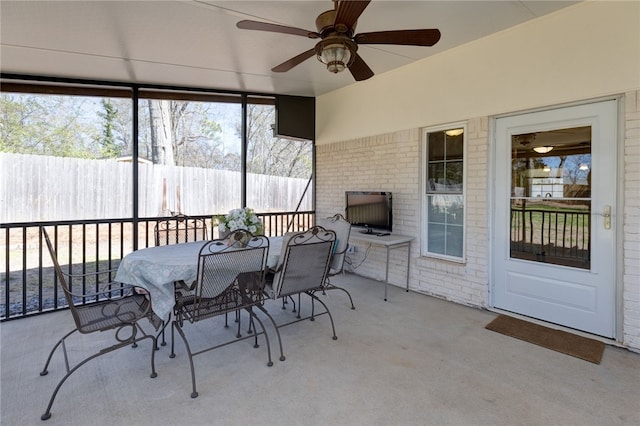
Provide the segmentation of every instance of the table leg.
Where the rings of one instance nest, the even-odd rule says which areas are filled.
[[[406,292],[409,292],[409,283],[410,263],[411,243],[402,243],[396,245],[390,246],[386,246],[386,260],[385,283],[385,290],[384,301],[387,301],[387,290],[389,270],[389,253],[391,248],[397,248],[405,246],[407,247],[407,259],[406,282]]]
[[[411,245],[412,244],[408,243],[407,248],[407,264],[406,283],[406,292],[409,292],[409,279],[410,265],[410,261]]]
[[[388,245],[386,248],[386,264],[385,283],[385,288],[384,301],[387,301],[387,287],[388,283],[389,267],[389,254],[390,248]]]

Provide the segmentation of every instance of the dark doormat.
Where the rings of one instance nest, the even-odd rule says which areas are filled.
[[[564,331],[550,328],[515,318],[503,315],[497,317],[484,328],[519,339],[550,349],[576,357],[594,363],[599,364],[602,357],[605,345],[603,342],[569,333]]]

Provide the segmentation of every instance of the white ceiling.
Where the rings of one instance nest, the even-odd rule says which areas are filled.
[[[314,21],[318,14],[333,7],[332,1],[215,1],[211,0],[183,1],[23,1],[1,0],[0,5],[0,68],[2,72],[129,82],[201,87],[252,92],[315,96],[355,83],[349,71],[332,75],[313,57],[286,73],[272,73],[270,69],[290,58],[313,47],[316,41],[298,36],[236,29],[236,22],[246,18],[316,31]],[[373,0],[360,17],[356,33],[386,30],[428,28],[439,28],[443,36],[434,47],[417,47],[380,45],[360,46],[359,54],[377,75],[552,12],[577,2],[573,1],[424,1]]]

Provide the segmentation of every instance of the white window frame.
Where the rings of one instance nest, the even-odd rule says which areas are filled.
[[[421,145],[421,183],[420,187],[421,193],[421,255],[427,257],[441,259],[458,263],[466,263],[466,257],[467,212],[468,208],[466,194],[467,184],[467,147],[468,143],[467,134],[467,126],[465,122],[459,122],[441,126],[422,128]],[[462,256],[460,257],[447,255],[428,251],[428,198],[427,187],[428,165],[428,135],[431,133],[463,128],[463,152],[462,156],[463,166],[462,191],[463,209],[463,217],[462,224],[463,228],[462,245]]]

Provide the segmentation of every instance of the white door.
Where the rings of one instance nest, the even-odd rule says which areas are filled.
[[[615,268],[617,105],[615,100],[496,119],[495,163],[496,170],[493,225],[494,234],[493,279],[492,294],[494,307],[610,338],[615,337]]]

